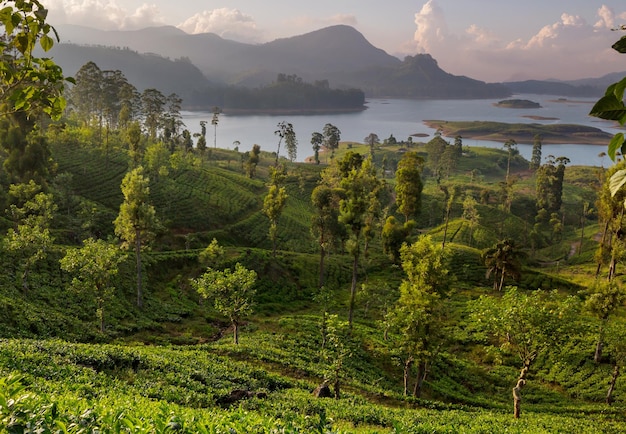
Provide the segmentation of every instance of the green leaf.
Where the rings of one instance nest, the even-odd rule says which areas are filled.
[[[615,43],[612,47],[615,50],[621,53],[626,54],[626,36],[623,36],[622,38]]]
[[[49,36],[47,35],[43,35],[40,40],[40,44],[43,50],[47,52],[48,51],[52,48],[54,43],[53,39]]]
[[[609,181],[609,189],[613,197],[623,186],[626,182],[626,169],[622,169],[614,173],[611,177]]]
[[[617,150],[619,149],[623,156],[625,151],[626,143],[624,140],[624,133],[618,133],[614,135],[614,136],[608,146],[608,154],[612,161],[615,161],[616,157]]]
[[[590,112],[590,115],[601,119],[618,121],[623,124],[626,117],[626,107],[623,102],[616,97],[614,92],[609,95],[606,95],[596,102],[596,103]]]

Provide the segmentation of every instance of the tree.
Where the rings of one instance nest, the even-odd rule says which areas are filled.
[[[397,333],[398,348],[402,354],[404,373],[404,394],[408,394],[411,367],[417,364],[417,372],[413,395],[419,397],[433,359],[443,342],[445,336],[443,329],[446,314],[445,301],[449,287],[448,274],[443,249],[428,236],[422,236],[410,246],[406,244],[400,250],[402,267],[406,275],[400,286],[400,296],[390,314],[390,321]]]
[[[510,180],[509,179],[510,173],[510,164],[513,156],[517,154],[519,152],[517,149],[517,143],[514,139],[510,139],[506,141],[505,140],[504,147],[507,151],[507,162],[506,181]]]
[[[202,153],[206,150],[207,146],[206,138],[207,128],[206,129],[207,122],[203,120],[204,121],[200,121],[201,132],[198,136],[197,144],[196,146],[198,150]]]
[[[100,113],[102,90],[102,85],[104,80],[102,71],[94,62],[90,61],[83,65],[77,72],[75,76],[75,84],[69,92],[71,105],[74,107],[79,118],[88,126],[93,120],[97,120]]]
[[[239,263],[236,263],[234,270],[228,269],[221,271],[214,270],[210,268],[199,278],[191,280],[191,284],[203,298],[212,300],[215,308],[219,313],[229,318],[230,322],[233,327],[233,339],[236,346],[239,342],[239,327],[243,319],[253,311],[253,301],[255,294],[254,285],[256,281],[257,275],[255,271],[247,269]]]
[[[338,149],[341,136],[341,131],[335,126],[329,123],[328,123],[323,127],[324,146],[327,150],[331,151],[331,158],[335,157],[334,156],[334,150]]]
[[[163,125],[163,115],[165,110],[165,106],[167,101],[165,96],[157,89],[149,88],[151,89],[145,89],[141,96],[142,105],[142,109],[144,117],[144,125],[151,140],[156,140],[158,131]]]
[[[269,186],[268,194],[265,196],[263,204],[263,212],[268,218],[270,222],[269,235],[272,242],[272,255],[276,256],[277,227],[279,218],[282,213],[284,207],[288,196],[285,188],[283,185],[286,176],[283,168],[274,167],[270,169],[271,171],[271,182]]]
[[[320,163],[319,156],[319,152],[324,141],[323,135],[321,133],[317,132],[312,132],[311,142],[314,153],[314,157],[315,163],[319,165]]]
[[[606,347],[610,355],[613,366],[613,370],[606,397],[605,402],[610,405],[613,401],[613,393],[622,369],[626,366],[626,325],[623,321],[619,322],[615,321],[607,326],[605,341],[606,339]]]
[[[248,160],[246,164],[246,172],[248,177],[253,178],[256,172],[256,168],[260,160],[260,155],[261,149],[258,144],[254,144],[251,151],[250,151]]]
[[[352,357],[352,341],[349,324],[339,320],[337,315],[329,315],[326,324],[326,344],[323,348],[323,356],[325,363],[325,368],[324,381],[333,385],[335,399],[340,399],[340,384],[345,374],[343,366],[346,359]]]
[[[370,154],[373,158],[375,147],[380,144],[380,140],[376,133],[370,133],[366,138],[365,136],[364,143],[370,146]]]
[[[311,232],[316,238],[320,250],[320,254],[318,287],[320,288],[325,285],[325,259],[332,246],[342,239],[344,234],[343,229],[338,220],[339,214],[339,203],[343,194],[338,188],[334,188],[326,183],[322,182],[312,190],[311,199],[315,212],[311,221]]]
[[[404,223],[398,222],[394,216],[388,216],[382,228],[381,237],[383,252],[387,254],[394,263],[398,262],[400,258],[400,250],[402,246],[408,239],[415,226],[415,223],[412,219]]]
[[[125,200],[120,206],[120,211],[114,222],[115,232],[127,247],[134,246],[136,262],[137,290],[137,306],[141,308],[143,304],[142,260],[141,253],[142,248],[154,238],[155,232],[160,226],[154,207],[149,202],[149,179],[145,176],[143,167],[139,166],[126,174],[122,181],[121,188]]]
[[[538,210],[545,209],[548,215],[560,212],[562,204],[562,197],[565,167],[569,162],[568,157],[561,157],[555,158],[551,154],[547,159],[546,163],[542,165],[537,169],[536,184],[536,206]]]
[[[514,417],[519,419],[521,410],[521,390],[526,385],[528,373],[533,363],[543,352],[555,347],[569,337],[568,328],[571,329],[576,308],[576,300],[572,297],[560,300],[557,292],[547,292],[540,290],[530,292],[522,291],[515,287],[511,287],[500,297],[482,296],[478,299],[470,303],[471,323],[488,337],[494,338],[502,350],[516,354],[522,363],[522,368],[513,389],[514,411]]]
[[[462,136],[458,135],[455,138],[454,147],[457,160],[462,157],[463,153],[463,149]]]
[[[3,241],[6,250],[17,255],[15,262],[21,270],[21,283],[23,291],[29,291],[29,274],[33,267],[40,261],[45,258],[54,241],[50,228],[53,216],[57,209],[52,194],[41,192],[41,187],[31,180],[28,184],[10,185],[9,190],[9,196],[13,201],[9,208],[9,213],[13,220],[15,226],[9,229]]]
[[[484,251],[482,255],[485,264],[488,270],[486,277],[494,276],[494,290],[502,291],[504,283],[505,277],[509,276],[518,279],[521,274],[521,262],[522,252],[519,251],[512,239],[506,239],[497,243],[492,247]]]
[[[406,152],[398,163],[398,168],[396,172],[396,182],[395,186],[396,202],[399,212],[403,214],[405,218],[405,222],[408,222],[409,218],[419,214],[421,206],[421,197],[423,186],[421,178],[421,170],[425,161],[415,152]]]
[[[213,106],[212,112],[213,114],[211,123],[214,127],[214,148],[216,148],[216,134],[217,128],[219,121],[219,114],[221,113],[221,109],[219,107],[215,106],[214,108]]]
[[[122,262],[123,258],[117,247],[102,240],[89,239],[85,240],[82,247],[69,249],[60,261],[61,269],[74,275],[71,285],[74,289],[81,291],[92,292],[95,297],[97,305],[96,316],[99,322],[99,329],[102,334],[105,328],[105,316],[104,309],[115,289],[111,284],[111,280],[118,274],[118,265]]]
[[[285,121],[283,121],[277,124],[278,129],[274,133],[279,136],[278,149],[277,147],[275,166],[278,167],[278,162],[281,144],[284,139],[287,150],[291,160],[292,153],[294,157],[297,149],[297,141],[295,133],[292,124]]]
[[[542,137],[538,134],[534,136],[534,140],[532,150],[531,160],[530,161],[529,168],[534,171],[538,169],[541,164],[542,150]]]
[[[40,47],[44,52],[48,52],[59,39],[55,29],[46,22],[48,11],[38,0],[3,1],[0,23],[3,29],[3,34],[0,40],[0,49],[2,53],[0,80],[0,115],[9,116],[19,113],[33,115],[44,113],[56,120],[63,114],[66,104],[63,92],[65,81],[74,81],[64,77],[61,68],[48,58],[39,58],[34,55],[36,48]]]
[[[604,281],[596,280],[592,286],[586,292],[587,296],[584,303],[585,309],[601,322],[598,328],[598,337],[594,354],[594,362],[599,363],[601,361],[606,329],[611,317],[614,316],[626,300],[626,293],[619,283],[614,280],[608,281]]]
[[[438,130],[435,134],[435,137],[425,144],[425,148],[427,153],[427,166],[430,170],[433,176],[437,178],[441,177],[441,172],[442,168],[441,161],[443,155],[446,149],[449,145],[441,136],[441,131]]]
[[[479,223],[480,217],[477,208],[478,203],[470,193],[467,193],[465,198],[463,202],[463,211],[462,218],[468,223],[469,229],[469,238],[468,243],[471,248],[473,241],[473,235],[475,230]]]
[[[369,214],[376,209],[375,203],[378,199],[382,185],[377,178],[371,159],[362,160],[359,155],[349,151],[339,163],[339,167],[342,174],[339,184],[343,191],[344,197],[340,202],[340,212],[339,221],[345,225],[351,237],[346,244],[349,254],[353,257],[352,270],[352,280],[350,294],[348,322],[352,328],[352,324],[358,277],[358,267],[362,249],[361,243],[368,227],[366,221]]]

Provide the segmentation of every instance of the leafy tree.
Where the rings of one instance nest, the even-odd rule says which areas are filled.
[[[59,39],[55,29],[46,22],[48,11],[38,0],[3,1],[0,23],[4,31],[0,42],[2,54],[0,77],[0,114],[10,117],[15,114],[35,115],[43,112],[54,119],[58,119],[63,113],[66,103],[63,93],[65,81],[74,81],[64,77],[61,68],[48,58],[35,57],[36,48],[40,47],[44,52],[48,52]]]
[[[9,177],[10,182],[17,183],[26,183],[32,180],[45,187],[52,163],[51,154],[46,137],[42,133],[34,124],[28,113],[21,111],[0,118],[0,145],[4,150],[6,156],[3,163],[3,167]]]
[[[148,135],[152,141],[156,140],[158,131],[163,125],[163,117],[167,100],[165,96],[158,90],[153,88],[145,89],[141,96],[143,116],[144,116],[144,125],[147,131]]]
[[[521,272],[521,262],[522,252],[518,250],[513,240],[506,239],[497,243],[491,248],[485,250],[482,255],[485,264],[487,268],[487,278],[494,275],[494,290],[502,291],[504,283],[505,277],[510,276],[515,279],[519,279]]]
[[[622,307],[626,299],[626,293],[619,283],[614,280],[610,281],[604,281],[596,280],[592,286],[586,292],[586,298],[584,304],[585,309],[600,321],[598,337],[594,354],[594,363],[600,363],[605,339],[605,332],[608,324],[611,317],[616,315],[620,307]]]
[[[120,211],[114,222],[115,232],[127,247],[134,246],[136,262],[137,284],[137,307],[143,307],[143,293],[142,262],[141,249],[154,238],[155,232],[160,226],[154,207],[149,202],[149,179],[144,175],[144,167],[140,166],[127,173],[122,181],[121,188],[125,200],[120,206]]]
[[[57,207],[51,194],[41,191],[41,187],[31,180],[28,184],[14,184],[9,187],[9,197],[11,201],[8,212],[14,223],[14,227],[9,229],[3,241],[5,249],[17,256],[15,262],[21,270],[21,284],[24,291],[29,290],[29,274],[35,264],[45,258],[54,241],[53,237],[50,231],[50,226]]]
[[[144,166],[147,171],[153,179],[157,179],[160,176],[166,176],[169,174],[170,158],[170,151],[162,141],[157,142],[149,145],[145,151],[143,158]]]
[[[260,160],[260,155],[261,149],[258,144],[254,144],[250,153],[248,160],[246,164],[246,172],[248,177],[253,178],[256,172],[256,168]]]
[[[443,343],[445,336],[443,328],[446,314],[445,301],[449,287],[448,270],[445,264],[445,256],[442,248],[432,241],[429,236],[421,236],[418,241],[410,245],[405,244],[400,251],[402,267],[406,275],[400,286],[400,296],[390,314],[390,321],[397,333],[398,341],[397,347],[403,355],[404,375],[404,394],[408,394],[411,366],[417,364],[417,376],[413,392],[414,396],[419,397],[434,357]]]
[[[272,242],[272,255],[276,257],[276,248],[278,219],[282,213],[284,207],[288,196],[286,192],[286,188],[283,185],[285,177],[284,168],[273,167],[275,168],[271,168],[271,182],[268,193],[264,198],[263,207],[263,212],[268,218],[270,222],[269,235]]]
[[[213,238],[212,242],[199,254],[199,259],[201,263],[210,267],[216,267],[219,263],[225,254],[225,249],[218,243],[217,239]]]
[[[409,218],[419,214],[421,206],[421,197],[423,186],[421,178],[421,171],[424,161],[416,152],[406,152],[398,163],[398,168],[396,172],[396,182],[395,186],[396,202],[399,212],[403,214],[405,218],[405,222],[408,222]]]
[[[366,138],[365,136],[364,143],[370,146],[370,154],[373,158],[375,147],[380,144],[380,140],[376,133],[370,133]]]
[[[315,161],[316,164],[320,164],[319,156],[319,152],[324,141],[323,135],[321,133],[317,132],[312,132],[311,142],[314,153],[314,157]]]
[[[438,130],[435,134],[435,137],[426,143],[425,147],[427,154],[427,166],[430,170],[433,176],[437,178],[441,175],[441,171],[442,167],[441,162],[442,157],[446,149],[449,145],[441,136],[441,131]]]
[[[480,217],[477,208],[478,203],[470,193],[467,193],[465,198],[463,201],[463,212],[462,216],[464,220],[468,223],[469,229],[469,239],[468,243],[471,248],[473,241],[473,234],[479,223]]]
[[[345,374],[344,363],[347,359],[351,357],[353,352],[352,348],[353,346],[349,325],[347,322],[339,320],[337,315],[329,315],[326,324],[326,344],[323,350],[323,356],[325,363],[325,382],[329,383],[333,385],[335,399],[340,399],[340,384]]]
[[[77,72],[75,76],[75,84],[71,89],[70,94],[70,102],[80,119],[88,126],[94,120],[98,120],[100,113],[102,91],[103,75],[102,70],[97,66],[95,62],[91,61],[83,65]]]
[[[312,218],[311,231],[316,238],[320,251],[319,274],[319,287],[325,286],[325,259],[332,246],[338,242],[338,240],[343,238],[344,231],[338,220],[339,214],[339,203],[343,193],[340,190],[322,182],[312,191],[311,198],[315,213]]]
[[[295,132],[292,124],[285,121],[283,121],[277,124],[278,129],[275,131],[275,135],[279,136],[278,149],[277,147],[275,166],[278,166],[278,162],[281,144],[284,139],[285,145],[287,149],[290,160],[294,161],[297,150],[297,141]]]
[[[97,305],[96,316],[99,322],[100,332],[104,332],[105,322],[104,309],[115,288],[111,285],[111,281],[118,272],[118,266],[124,258],[117,247],[102,240],[90,239],[85,240],[82,247],[69,249],[60,261],[61,269],[74,275],[71,285],[75,290],[92,292],[96,299]]]
[[[202,153],[206,150],[207,146],[206,138],[207,128],[206,129],[207,122],[203,120],[204,121],[200,121],[201,132],[198,136],[197,144],[196,146],[198,150]]]
[[[223,315],[229,318],[233,327],[233,337],[235,346],[239,343],[239,327],[243,319],[252,312],[255,293],[254,285],[256,281],[257,275],[255,271],[247,269],[238,262],[233,270],[227,269],[220,271],[209,268],[203,275],[196,279],[191,280],[192,285],[203,298],[212,300],[214,304],[214,308]]]
[[[530,170],[536,171],[541,165],[542,149],[542,139],[540,135],[535,135],[532,150],[531,158],[529,166]]]
[[[353,315],[358,277],[358,266],[362,251],[361,243],[368,228],[367,220],[369,215],[377,208],[375,204],[378,200],[382,185],[376,174],[370,158],[363,160],[356,157],[355,153],[349,151],[339,165],[341,173],[346,174],[341,177],[340,184],[345,196],[340,202],[340,214],[339,219],[348,229],[350,238],[346,244],[349,254],[353,257],[352,272],[352,281],[350,295],[348,320],[351,327],[352,325]],[[354,166],[350,171],[344,170],[353,162],[358,162],[359,160],[363,162]]]
[[[463,149],[462,136],[458,135],[455,138],[454,147],[457,160],[462,157],[463,151]]]
[[[521,408],[521,390],[526,385],[528,373],[533,363],[539,355],[551,348],[556,348],[558,344],[568,339],[573,320],[573,315],[576,311],[576,302],[573,296],[561,301],[557,292],[547,292],[540,290],[529,292],[521,291],[515,287],[509,287],[501,297],[482,296],[470,304],[471,316],[470,322],[480,330],[496,340],[502,350],[516,354],[522,363],[522,367],[513,391],[514,407],[514,417],[519,419]]]
[[[398,222],[394,216],[388,216],[383,226],[381,236],[383,252],[387,254],[395,264],[400,258],[400,250],[402,246],[408,239],[415,226],[415,223],[412,219],[404,223]]]
[[[334,150],[338,149],[341,136],[341,131],[335,126],[329,123],[328,123],[323,127],[324,146],[327,150],[331,151],[331,159],[334,155]]]
[[[613,393],[622,369],[626,366],[626,324],[622,321],[619,322],[615,321],[607,326],[605,338],[606,342],[606,347],[610,355],[613,366],[613,370],[606,397],[605,402],[610,405],[613,401]]]

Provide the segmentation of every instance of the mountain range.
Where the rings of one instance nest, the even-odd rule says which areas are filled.
[[[173,26],[154,27],[131,31],[104,31],[82,26],[62,25],[57,28],[62,41],[54,47],[50,54],[69,76],[74,75],[83,64],[93,60],[102,70],[121,70],[138,89],[156,88],[165,93],[175,92],[184,98],[204,90],[221,86],[261,87],[272,83],[279,74],[294,74],[309,82],[327,80],[335,89],[358,88],[364,91],[367,97],[476,99],[507,97],[514,93],[544,93],[568,96],[600,96],[608,80],[592,79],[577,82],[535,81],[508,83],[488,83],[463,76],[456,76],[443,71],[432,56],[424,54],[399,59],[374,46],[354,28],[344,25],[332,26],[301,35],[256,45],[231,41],[210,33],[191,35]]]

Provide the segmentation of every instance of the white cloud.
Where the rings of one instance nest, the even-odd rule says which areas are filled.
[[[78,24],[105,30],[114,30],[118,29],[129,30],[165,24],[160,12],[157,6],[145,3],[135,10],[129,10],[121,6],[114,0],[110,1],[98,0],[47,0],[46,5],[49,10],[49,21],[54,24],[60,24],[65,23]]]
[[[202,33],[214,33],[226,39],[230,39],[242,42],[260,42],[262,33],[257,27],[255,20],[250,16],[243,13],[237,9],[221,8],[220,9],[208,10],[198,13],[177,26],[187,33],[195,34]]]
[[[413,43],[415,51],[430,53],[443,69],[454,74],[465,75],[487,81],[502,81],[534,78],[541,79],[550,78],[571,79],[603,75],[607,70],[614,71],[626,69],[626,63],[622,57],[609,47],[620,37],[609,29],[621,24],[620,20],[626,18],[626,13],[615,14],[609,7],[601,6],[597,11],[598,20],[593,26],[580,17],[564,12],[556,23],[546,25],[537,31],[533,36],[526,39],[502,40],[490,32],[475,25],[469,26],[463,33],[455,34],[449,32],[444,12],[438,5],[436,0],[429,0],[415,16],[416,29]]]

